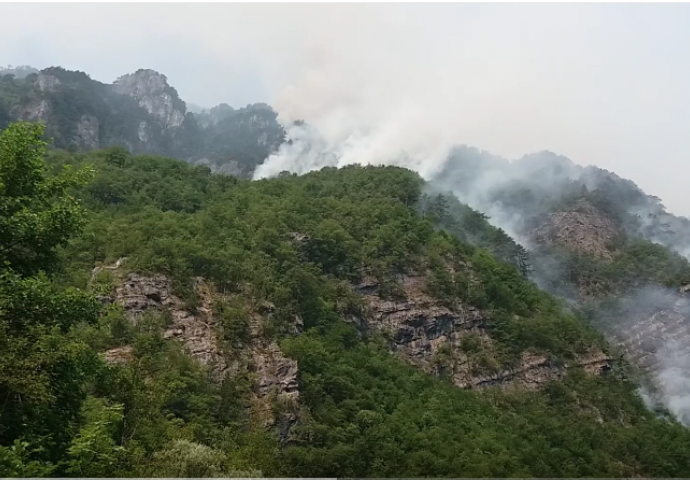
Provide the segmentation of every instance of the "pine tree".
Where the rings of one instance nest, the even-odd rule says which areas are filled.
[[[521,245],[517,245],[516,253],[516,257],[518,268],[523,276],[527,277],[530,271],[532,271],[532,267],[529,261],[529,254],[525,248]]]

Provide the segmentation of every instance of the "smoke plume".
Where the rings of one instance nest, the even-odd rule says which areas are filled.
[[[452,26],[440,16],[435,16],[434,28],[449,35],[414,35],[416,8],[395,9],[385,27],[371,15],[354,16],[345,6],[337,12],[339,20],[306,26],[305,36],[314,40],[300,45],[295,69],[272,102],[287,133],[287,141],[255,171],[254,179],[272,177],[286,170],[300,174],[325,167],[358,164],[397,165],[410,168],[445,191],[451,191],[463,202],[489,216],[491,222],[526,247],[534,247],[533,230],[562,202],[586,190],[608,192],[610,205],[625,205],[618,228],[690,254],[690,222],[673,216],[635,185],[605,170],[581,166],[544,148],[572,155],[598,150],[584,161],[612,165],[611,149],[598,133],[578,134],[599,124],[609,136],[612,123],[623,129],[619,121],[602,124],[604,118],[584,115],[580,108],[594,98],[581,87],[589,82],[574,65],[563,63],[563,54],[552,49],[543,38],[557,38],[573,18],[562,9],[545,24],[527,16],[520,22],[510,15],[492,17],[492,24],[484,23],[489,11],[480,9],[465,17],[462,25]],[[661,337],[654,346],[655,388],[649,396],[662,404],[682,421],[690,421],[690,380],[682,372],[690,366],[690,359],[672,338]],[[544,268],[536,282],[553,293],[575,299],[577,287],[560,281],[567,273],[556,257],[541,258]],[[672,302],[667,292],[644,292],[633,293],[627,303],[638,306]],[[621,334],[632,328],[629,315],[619,315],[609,323]],[[472,42],[479,24],[494,30],[481,45]],[[618,95],[622,84],[610,85],[605,96]],[[563,41],[581,45],[580,33]],[[643,324],[655,315],[658,310],[636,319]],[[461,144],[489,148],[500,156]],[[521,16],[526,10],[507,8]],[[664,303],[660,310],[676,308]],[[464,33],[450,34],[452,27]]]

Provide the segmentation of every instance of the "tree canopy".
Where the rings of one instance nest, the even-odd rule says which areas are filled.
[[[601,335],[525,277],[523,252],[505,233],[489,225],[486,218],[447,195],[425,198],[426,184],[417,174],[403,168],[352,166],[253,182],[211,173],[209,169],[158,156],[132,156],[120,147],[83,154],[44,150],[41,127],[15,123],[0,134],[0,249],[4,257],[0,282],[0,472],[6,476],[147,477],[259,476],[446,477],[562,477],[683,476],[690,473],[690,432],[675,421],[659,417],[645,407],[623,365],[606,375],[593,377],[578,369],[538,390],[464,390],[410,366],[392,354],[384,335],[364,335],[343,319],[362,312],[361,300],[351,288],[366,276],[375,276],[394,294],[401,275],[422,271],[428,276],[429,295],[444,305],[470,305],[493,312],[489,333],[497,346],[494,361],[500,367],[511,366],[523,351],[537,351],[564,362],[593,347],[607,349]],[[127,269],[144,274],[163,274],[174,280],[174,291],[194,306],[193,280],[201,276],[226,298],[214,306],[227,355],[243,346],[254,307],[268,301],[275,307],[263,334],[298,364],[301,418],[286,442],[275,428],[265,428],[250,417],[253,382],[249,367],[218,382],[174,340],[162,338],[167,322],[164,312],[150,312],[131,323],[120,305],[97,302],[99,288],[112,289],[108,279],[91,282],[91,269],[127,257]],[[131,349],[131,358],[125,363],[105,363],[102,352],[125,346]],[[629,250],[630,259],[657,254],[643,246]],[[287,326],[298,315],[305,331],[297,336]],[[291,407],[275,404],[275,411]]]

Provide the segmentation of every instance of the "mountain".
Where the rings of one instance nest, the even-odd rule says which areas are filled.
[[[660,200],[610,171],[578,165],[552,152],[539,152],[511,161],[465,146],[456,146],[433,179],[399,167],[330,167],[301,176],[285,172],[272,180],[248,181],[255,169],[286,140],[275,111],[267,104],[190,109],[161,73],[143,69],[104,85],[82,72],[14,66],[0,72],[0,176],[0,250],[5,258],[0,284],[0,471],[8,476],[326,476],[681,476],[689,472],[690,375],[690,220],[668,213]],[[50,150],[43,155],[41,138],[49,139]]]
[[[218,171],[247,176],[283,141],[284,131],[276,121],[276,113],[267,105],[257,104],[235,109],[223,104],[207,112],[195,113],[188,112],[186,105],[164,75],[154,71],[141,69],[134,73],[121,76],[111,85],[92,80],[86,73],[51,67],[38,72],[21,70],[25,75],[0,75],[0,128],[5,128],[12,120],[40,121],[47,126],[46,133],[55,148],[84,151],[113,146],[124,146],[132,153],[164,155],[208,166]]]
[[[509,232],[529,250],[531,265],[530,277],[546,290],[570,301],[644,372],[650,399],[666,406],[685,422],[690,422],[690,409],[686,406],[690,389],[690,377],[685,373],[690,362],[690,263],[690,220],[669,214],[658,198],[647,195],[634,183],[600,168],[577,166],[566,158],[547,152],[530,155],[513,162],[467,147],[459,147],[450,156],[435,182],[490,217],[491,222]]]
[[[0,472],[7,476],[272,477],[643,477],[682,477],[690,472],[690,431],[665,408],[649,409],[639,392],[639,375],[604,327],[605,314],[636,305],[598,304],[603,291],[625,292],[632,285],[684,282],[687,262],[664,246],[630,241],[569,241],[570,216],[561,221],[555,208],[545,209],[556,231],[543,248],[522,246],[484,214],[410,170],[397,167],[349,166],[255,181],[214,173],[207,167],[155,155],[133,155],[118,147],[88,152],[43,149],[41,126],[15,123],[0,134],[0,248],[4,259],[0,280]],[[603,287],[593,283],[572,297],[551,295],[529,278],[551,270],[540,265],[561,251],[599,269],[626,260],[620,269],[602,270]],[[592,195],[588,207],[575,199],[578,222],[598,218],[592,229],[624,232]],[[521,234],[528,234],[542,202],[528,200]],[[565,288],[589,272],[582,268],[555,280]],[[471,185],[478,169],[467,168],[468,175],[455,180]],[[176,117],[163,101],[157,109],[173,121]],[[463,174],[455,159],[448,164],[454,175]]]

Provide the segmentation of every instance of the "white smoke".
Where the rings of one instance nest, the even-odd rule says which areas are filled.
[[[661,365],[661,369],[656,376],[659,386],[659,396],[662,402],[677,419],[686,426],[690,426],[690,356],[685,347],[675,340],[669,340],[656,355]]]
[[[638,290],[623,301],[624,309],[615,317],[607,328],[613,343],[624,342],[628,349],[632,346],[650,367],[651,375],[646,379],[649,383],[638,391],[646,406],[652,410],[662,407],[669,412],[682,424],[690,427],[690,348],[687,341],[690,336],[690,298],[675,290],[657,286],[648,286]]]
[[[286,142],[255,171],[254,179],[272,177],[283,171],[288,171],[301,174],[328,166],[340,167],[352,164],[382,164],[403,166],[416,171],[423,177],[428,179],[434,174],[445,159],[452,145],[451,141],[438,138],[434,132],[420,132],[412,127],[415,123],[414,119],[401,114],[395,121],[384,123],[384,128],[355,128],[343,131],[337,130],[329,135],[323,135],[306,125],[292,125],[287,129]],[[410,136],[407,131],[415,131],[418,136]]]
[[[434,65],[416,65],[414,71],[407,72],[400,67],[404,59],[393,50],[364,52],[368,47],[349,44],[347,49],[321,46],[309,49],[308,62],[298,80],[283,88],[274,105],[279,114],[278,121],[286,128],[287,142],[255,170],[254,179],[273,176],[283,171],[302,173],[328,166],[342,166],[350,164],[384,164],[404,166],[417,171],[423,176],[431,176],[446,158],[452,145],[461,138],[462,129],[460,95],[441,104],[438,91],[428,90],[434,74],[440,75],[438,86],[444,92],[448,81]]]
[[[390,8],[367,6],[366,12],[340,5],[328,19],[305,27],[305,37],[314,39],[312,44],[302,42],[285,54],[294,61],[288,73],[278,71],[274,83],[281,81],[279,92],[269,103],[279,112],[278,120],[286,129],[291,145],[285,145],[256,170],[255,179],[269,177],[285,170],[301,173],[325,166],[353,164],[390,164],[408,167],[427,177],[437,170],[453,145],[461,143],[481,145],[493,140],[493,147],[501,151],[525,152],[537,145],[544,146],[547,133],[543,128],[529,129],[523,120],[527,114],[536,112],[558,94],[548,79],[526,66],[535,58],[518,59],[522,52],[513,41],[508,43],[496,39],[479,44],[474,40],[478,26],[465,17],[458,17],[451,23],[441,7],[425,11],[413,6]],[[420,13],[429,16],[429,23],[421,35],[418,19]],[[488,20],[478,10],[474,15],[476,22]],[[301,119],[311,127],[293,125]],[[538,112],[535,121],[547,121]]]

